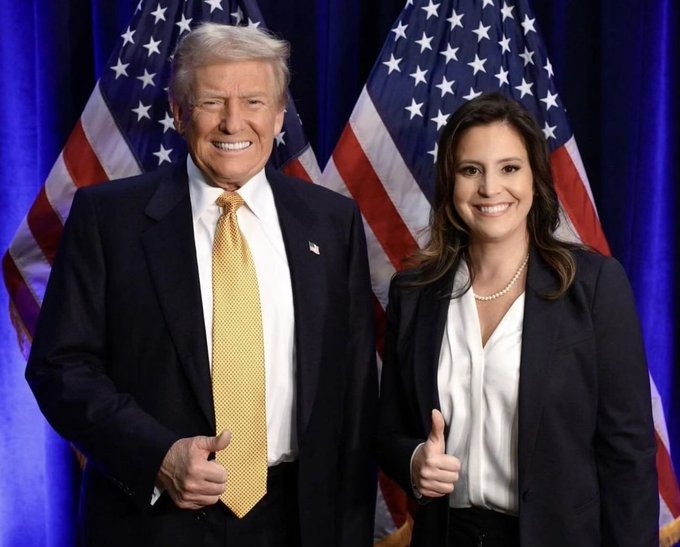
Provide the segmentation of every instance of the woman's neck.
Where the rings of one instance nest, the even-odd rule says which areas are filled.
[[[498,285],[499,281],[509,280],[515,273],[527,256],[529,249],[528,240],[514,244],[486,243],[471,244],[470,249],[470,258],[475,275],[475,286],[480,285],[485,287]]]

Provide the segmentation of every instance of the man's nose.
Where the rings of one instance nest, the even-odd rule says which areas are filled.
[[[230,134],[237,133],[242,129],[244,121],[241,105],[235,101],[226,101],[221,116],[220,125],[220,129],[225,132]]]

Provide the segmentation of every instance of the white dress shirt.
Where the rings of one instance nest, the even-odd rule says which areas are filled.
[[[289,266],[273,195],[265,174],[262,170],[237,191],[246,203],[237,210],[237,220],[241,231],[247,242],[254,260],[259,288],[263,330],[266,384],[267,447],[269,466],[295,459],[297,454],[295,369],[294,352],[294,311]],[[214,203],[224,190],[209,184],[189,156],[187,164],[199,277],[208,351],[212,367],[212,245],[217,222],[222,210]],[[233,343],[240,343],[237,333]]]
[[[483,347],[480,324],[472,289],[460,297],[450,300],[445,333],[443,337],[437,376],[441,411],[449,429],[446,441],[446,453],[456,456],[461,462],[460,477],[450,498],[450,506],[457,508],[475,506],[494,510],[514,515],[518,513],[517,471],[518,401],[521,342],[524,308],[524,293],[516,299]],[[464,263],[456,274],[454,289],[464,283],[469,273]]]

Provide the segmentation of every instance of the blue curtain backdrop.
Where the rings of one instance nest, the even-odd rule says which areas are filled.
[[[676,469],[680,469],[680,363],[676,341],[680,334],[677,288],[680,276],[678,173],[676,157],[680,157],[678,100],[679,44],[672,38],[680,22],[676,0],[534,0],[533,4],[585,164],[607,238],[614,254],[623,262],[633,285],[643,323],[651,370],[665,404]],[[41,186],[90,93],[97,76],[105,70],[108,57],[135,8],[138,0],[23,0],[0,0],[0,249],[5,249]],[[297,0],[293,2],[258,1],[269,27],[292,42],[293,95],[321,166],[325,163],[344,125],[377,54],[403,4],[402,0]],[[23,378],[24,365],[7,313],[7,293],[0,288],[0,546],[75,546],[73,522],[77,498],[75,489],[77,470],[67,445],[45,424]]]

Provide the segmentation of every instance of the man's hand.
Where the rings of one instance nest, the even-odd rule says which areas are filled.
[[[174,502],[180,509],[196,509],[215,504],[226,488],[227,473],[223,466],[213,460],[208,460],[209,454],[225,449],[230,442],[231,434],[227,431],[223,431],[219,436],[213,437],[199,436],[181,439],[175,442],[168,451],[163,461],[157,477],[157,485],[167,491]]]
[[[432,429],[425,443],[419,446],[412,460],[411,474],[413,483],[418,492],[424,496],[431,497],[440,497],[451,493],[454,488],[454,483],[459,479],[460,462],[456,457],[445,454],[444,420],[442,414],[435,408],[432,412]]]

